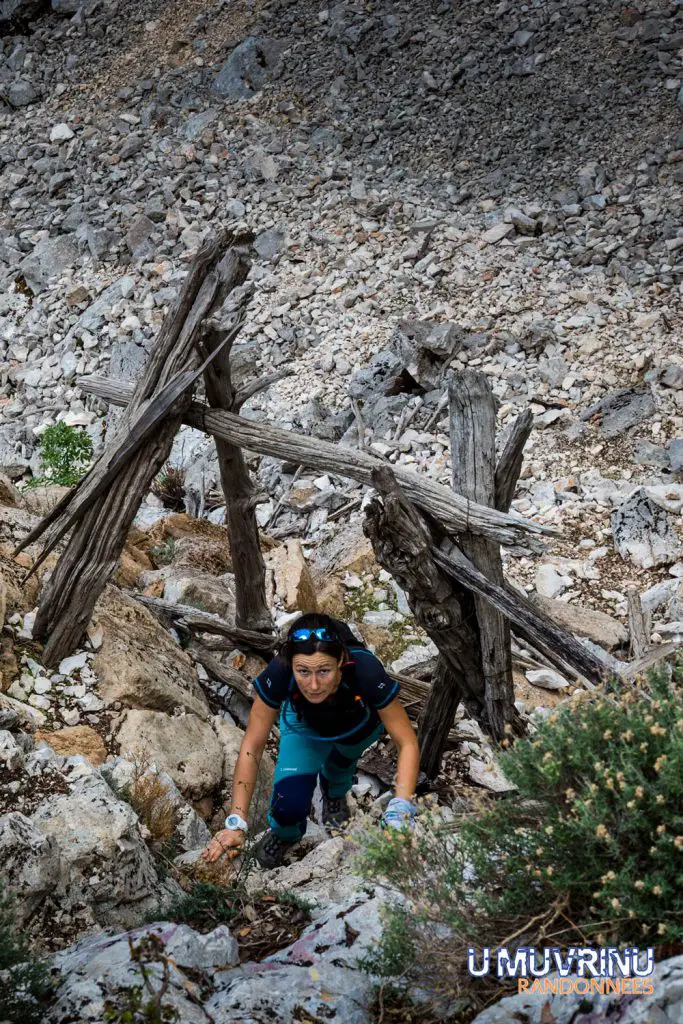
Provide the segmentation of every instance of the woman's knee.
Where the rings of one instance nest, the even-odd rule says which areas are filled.
[[[308,815],[311,805],[317,779],[317,775],[293,773],[277,780],[274,786],[271,804],[271,812],[278,822],[284,825],[297,823]]]

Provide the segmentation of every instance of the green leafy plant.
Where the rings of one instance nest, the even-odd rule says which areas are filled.
[[[104,1024],[172,1024],[180,1019],[177,1009],[162,1002],[170,986],[170,975],[171,967],[162,940],[153,932],[143,936],[136,944],[129,937],[129,944],[131,959],[138,967],[143,984],[125,988],[118,993],[116,1001],[109,999],[105,1001],[103,1017]],[[161,966],[160,984],[156,988],[152,980],[158,977],[159,972],[154,970],[155,963]]]
[[[86,471],[93,455],[93,446],[91,438],[85,431],[60,422],[48,427],[41,436],[39,446],[41,467],[44,473],[32,481],[33,486],[49,483],[72,486],[79,481]]]
[[[173,537],[169,537],[164,543],[151,547],[149,553],[156,567],[162,567],[172,563],[176,552],[176,542]]]
[[[50,1002],[54,989],[47,966],[30,953],[26,942],[19,934],[15,924],[15,915],[12,901],[0,890],[0,1020],[14,1024],[38,1024],[43,1020],[46,1009]]]
[[[664,666],[636,684],[615,682],[598,694],[581,693],[541,723],[533,737],[518,742],[500,758],[502,769],[518,791],[506,799],[483,799],[474,811],[446,824],[436,817],[420,826],[416,832],[378,833],[367,841],[360,868],[368,878],[388,880],[405,899],[390,912],[383,944],[374,959],[377,973],[430,977],[435,989],[480,1005],[501,992],[498,980],[470,979],[467,970],[467,947],[602,945],[658,946],[661,957],[683,939],[683,660],[671,670]],[[397,935],[405,937],[397,960]]]
[[[228,925],[239,942],[241,955],[247,959],[260,960],[297,939],[310,918],[310,906],[293,894],[277,892],[249,892],[245,886],[243,868],[226,884],[217,884],[213,882],[194,880],[186,894],[153,912],[154,920],[167,920],[188,924],[196,930],[206,932],[222,924]]]
[[[190,891],[176,898],[164,907],[161,913],[163,919],[181,923],[195,923],[199,921],[210,921],[212,928],[222,924],[230,924],[240,912],[245,895],[234,886],[221,886],[206,882],[195,882]]]

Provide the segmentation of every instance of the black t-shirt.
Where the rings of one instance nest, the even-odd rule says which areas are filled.
[[[286,703],[285,714],[295,714],[301,718],[323,738],[347,739],[354,743],[374,731],[379,722],[377,711],[383,709],[394,700],[399,691],[399,684],[389,677],[379,659],[369,651],[359,646],[348,645],[349,661],[342,666],[342,682],[336,693],[321,704],[313,704],[307,701],[297,687],[291,668],[285,660],[276,656],[254,680],[254,686],[260,698],[271,708],[280,708]]]

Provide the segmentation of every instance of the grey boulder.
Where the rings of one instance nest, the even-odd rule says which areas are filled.
[[[584,411],[581,415],[583,421],[599,417],[601,432],[607,438],[617,437],[626,430],[643,422],[649,421],[657,410],[650,386],[644,383],[635,387],[617,390]]]
[[[0,862],[2,866],[3,885],[16,901],[19,925],[28,917],[55,888],[60,876],[60,851],[56,841],[42,833],[33,821],[17,810],[0,817]]]
[[[290,1023],[304,1018],[316,1020],[335,1019],[350,1024],[368,1024],[373,1018],[371,1011],[375,990],[373,979],[359,968],[359,964],[379,942],[382,929],[380,915],[383,900],[356,894],[346,905],[333,905],[325,915],[312,923],[292,945],[258,963],[248,963],[238,968],[218,973],[215,978],[216,993],[205,1005],[216,1024],[259,1024],[263,1021],[274,1020]]]
[[[9,86],[6,93],[6,98],[8,102],[13,108],[18,109],[29,106],[39,98],[39,93],[30,82],[23,80],[18,80]]]
[[[234,49],[220,70],[213,84],[214,91],[220,96],[226,99],[235,100],[250,98],[262,89],[267,80],[275,74],[279,68],[283,51],[286,44],[281,40],[274,40],[261,37],[248,37]]]
[[[366,402],[378,398],[383,395],[395,395],[401,390],[400,380],[403,369],[403,363],[396,355],[388,350],[381,350],[372,356],[367,366],[356,372],[351,380],[348,390],[351,397],[360,399]]]
[[[615,547],[623,559],[643,568],[650,568],[675,562],[683,552],[683,548],[672,526],[671,519],[665,510],[648,496],[644,488],[639,488],[612,513],[611,522]]]
[[[428,390],[439,387],[442,383],[447,362],[466,346],[467,332],[457,324],[407,320],[400,322],[392,338],[392,345],[408,374],[422,387]]]
[[[226,926],[220,926],[207,934],[196,933],[190,926],[168,922],[159,922],[126,933],[86,938],[56,955],[52,965],[59,970],[63,980],[47,1019],[52,1024],[68,1020],[99,1022],[103,1020],[107,1001],[120,1007],[121,994],[142,983],[140,968],[131,958],[130,944],[138,945],[144,937],[155,935],[162,945],[161,957],[166,958],[169,966],[169,987],[163,999],[163,1005],[176,1011],[177,1019],[190,1024],[205,1024],[209,1019],[201,1008],[201,993],[198,985],[183,970],[208,972],[237,963],[239,958],[237,943]],[[152,988],[158,993],[163,981],[163,960],[145,964]]]
[[[20,263],[20,270],[24,277],[29,288],[36,294],[46,289],[49,283],[63,274],[65,270],[74,266],[79,256],[78,247],[73,235],[68,234],[47,237],[38,242],[31,253]]]
[[[47,4],[46,0],[0,0],[0,30],[4,30],[9,27],[18,26],[20,22],[26,22],[36,17],[46,8]]]
[[[70,784],[70,792],[53,797],[41,805],[32,816],[33,825],[59,849],[60,869],[56,893],[62,904],[72,905],[84,902],[91,905],[94,916],[101,924],[119,926],[122,920],[136,923],[135,914],[142,901],[161,898],[162,892],[152,856],[140,833],[137,816],[130,805],[119,799],[101,775],[83,758],[77,755],[67,761],[65,778]]]
[[[264,963],[237,968],[225,978],[224,985],[205,1005],[214,1024],[264,1024],[268,1021],[277,1021],[281,1024],[294,1024],[298,1021],[320,1021],[332,1019],[349,1024],[369,1024],[372,1020],[370,1009],[376,988],[370,977],[358,971],[327,965],[323,973],[305,966]]]

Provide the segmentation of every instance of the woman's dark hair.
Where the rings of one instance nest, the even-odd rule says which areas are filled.
[[[336,622],[331,616],[317,613],[308,613],[302,615],[290,625],[286,638],[279,646],[278,655],[283,658],[291,665],[293,656],[297,654],[308,655],[318,653],[328,654],[338,661],[347,661],[348,654],[345,645],[340,638]],[[299,629],[313,629],[325,628],[335,639],[330,641],[320,640],[314,636],[305,641],[295,642],[292,635]]]

